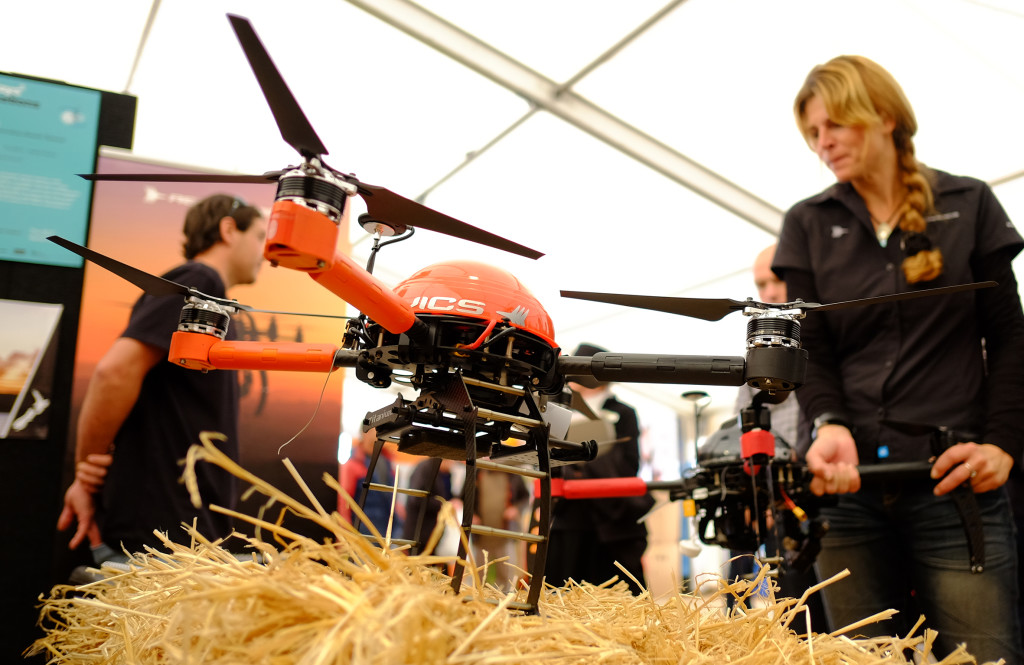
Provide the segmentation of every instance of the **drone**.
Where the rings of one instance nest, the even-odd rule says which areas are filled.
[[[536,612],[542,589],[553,503],[558,485],[551,469],[595,459],[599,442],[568,440],[570,420],[581,400],[566,387],[573,378],[591,377],[601,381],[738,386],[748,383],[770,396],[791,391],[803,382],[808,352],[800,346],[799,321],[809,309],[835,309],[980,288],[976,285],[943,288],[826,305],[798,302],[772,306],[760,302],[563,292],[563,296],[667,311],[713,321],[737,310],[749,316],[746,356],[692,356],[602,352],[592,356],[564,356],[554,340],[554,324],[542,305],[516,277],[497,267],[473,261],[450,261],[425,267],[390,289],[371,273],[377,250],[422,228],[536,259],[543,254],[327,166],[323,159],[326,151],[247,18],[227,15],[271,109],[283,139],[301,155],[301,164],[258,175],[85,174],[93,181],[156,181],[277,184],[264,253],[270,264],[302,272],[361,312],[348,320],[341,344],[226,339],[232,313],[261,310],[158,277],[54,235],[48,239],[111,271],[153,295],[179,295],[185,299],[177,331],[173,333],[169,361],[198,372],[222,369],[324,372],[351,367],[360,381],[380,390],[397,383],[417,391],[414,400],[401,396],[364,416],[363,430],[377,429],[367,480],[387,441],[396,444],[399,451],[432,458],[436,475],[444,458],[465,462],[462,531],[526,541],[534,553],[526,600],[508,606],[515,611]],[[522,533],[472,525],[478,469],[503,472],[535,479],[539,529]],[[352,196],[363,198],[368,212],[358,222],[377,239],[365,269],[334,248]],[[453,573],[452,588],[460,590],[465,566],[459,563]],[[391,540],[393,545],[422,548],[424,538],[409,541]],[[393,492],[393,488],[364,481],[364,490]],[[466,539],[460,539],[458,562],[466,561]]]
[[[656,490],[667,492],[669,500],[683,502],[683,516],[695,522],[692,542],[680,541],[680,552],[693,557],[701,550],[695,541],[737,552],[753,553],[759,567],[767,566],[767,576],[778,580],[787,569],[805,573],[813,565],[830,524],[818,514],[821,508],[835,503],[836,496],[817,496],[809,490],[813,475],[788,442],[773,433],[768,405],[782,402],[796,386],[749,374],[755,349],[767,347],[799,348],[799,321],[809,311],[826,311],[992,287],[995,282],[982,282],[823,305],[798,301],[776,305],[750,301],[712,300],[570,292],[561,295],[715,320],[741,308],[750,318],[747,340],[747,383],[760,389],[736,417],[725,422],[696,451],[696,464],[675,480],[647,481],[637,477],[555,480],[554,493],[559,500],[571,500],[637,496]],[[976,498],[968,482],[951,492],[967,538],[971,572],[979,573],[985,568],[984,543]],[[929,477],[932,460],[858,465],[858,472],[863,483],[917,480]],[[977,435],[938,425],[885,420],[882,424],[910,435],[929,437],[933,459],[956,443],[975,440]]]

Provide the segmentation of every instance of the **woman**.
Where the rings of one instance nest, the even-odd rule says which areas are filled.
[[[1004,486],[1024,447],[1024,319],[1010,262],[1024,244],[991,191],[983,182],[930,169],[917,161],[912,138],[917,129],[914,114],[898,83],[880,65],[860,56],[841,56],[811,70],[793,106],[801,134],[838,180],[832,187],[795,205],[786,216],[772,268],[786,281],[790,298],[825,303],[988,280],[997,281],[997,288],[808,315],[801,330],[810,358],[805,384],[798,392],[806,457],[815,494],[838,494],[837,503],[824,511],[832,526],[817,563],[823,580],[848,567],[853,575],[826,588],[824,596],[832,627],[837,629],[891,607],[900,611],[896,618],[856,630],[867,635],[905,635],[923,613],[926,627],[939,631],[936,649],[944,656],[962,642],[980,662],[1004,658],[1008,664],[1021,662],[1014,528]],[[930,479],[861,485],[856,464],[924,460],[935,457]],[[952,491],[967,482],[977,503],[981,518],[961,520]],[[921,425],[954,429],[965,434],[944,451],[932,451],[932,439]],[[981,521],[984,544],[971,549],[967,529]]]

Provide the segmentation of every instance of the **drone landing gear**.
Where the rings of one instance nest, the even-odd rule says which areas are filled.
[[[532,390],[490,383],[452,372],[425,377],[423,390],[415,402],[407,402],[400,396],[389,406],[368,414],[363,428],[376,427],[378,436],[367,474],[370,479],[386,440],[397,442],[400,452],[432,457],[434,467],[425,488],[399,488],[397,492],[426,499],[417,515],[407,514],[407,520],[416,519],[415,540],[391,542],[410,545],[414,554],[421,551],[431,535],[422,531],[427,504],[435,500],[434,484],[444,458],[465,463],[466,475],[462,494],[463,512],[457,560],[452,577],[452,589],[461,590],[468,558],[466,548],[473,536],[502,538],[525,542],[530,552],[528,590],[526,600],[507,605],[514,610],[535,614],[542,589],[551,520],[551,466],[591,460],[596,454],[596,444],[588,441],[580,444],[550,439],[550,424],[545,421]],[[535,528],[522,532],[472,524],[477,504],[477,474],[480,469],[534,479],[539,489],[536,497],[540,518]],[[394,488],[364,481],[362,498],[370,491],[390,491]],[[495,393],[513,397],[511,404],[493,399]]]

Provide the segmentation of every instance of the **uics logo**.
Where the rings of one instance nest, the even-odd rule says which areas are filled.
[[[485,303],[479,301],[443,296],[416,296],[410,305],[414,308],[419,308],[423,310],[440,312],[451,311],[474,315],[483,315],[485,311]]]

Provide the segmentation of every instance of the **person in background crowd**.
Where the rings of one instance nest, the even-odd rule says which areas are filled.
[[[362,500],[362,509],[371,523],[381,535],[387,535],[390,522],[392,534],[400,534],[402,530],[401,504],[395,502],[395,514],[392,518],[392,494],[373,490],[368,491],[363,501],[363,486],[372,456],[377,436],[375,427],[353,439],[352,452],[350,458],[341,466],[341,488],[358,503]],[[394,486],[396,470],[395,465],[391,458],[391,450],[394,446],[385,445],[379,456],[370,481],[376,484],[390,487]],[[352,514],[347,502],[339,501],[339,513],[347,520],[352,521]],[[370,534],[369,526],[360,520],[356,520],[358,532],[365,534]]]
[[[182,297],[144,295],[134,304],[127,328],[99,361],[88,386],[78,420],[75,452],[76,476],[66,492],[57,528],[64,530],[78,523],[69,545],[73,550],[88,539],[97,563],[124,558],[123,551],[134,553],[163,546],[154,531],[164,532],[171,541],[188,545],[192,539],[181,525],[196,522],[199,533],[212,540],[231,535],[231,517],[207,509],[212,504],[232,508],[239,498],[234,476],[212,464],[197,465],[196,472],[203,508],[195,508],[182,481],[182,461],[191,445],[199,443],[199,432],[214,431],[225,437],[216,444],[236,462],[239,456],[237,429],[239,396],[236,371],[221,370],[205,373],[180,367],[167,361],[172,334],[176,331],[184,301]],[[188,210],[184,224],[184,262],[162,276],[166,279],[195,288],[206,295],[223,298],[234,285],[254,283],[262,263],[267,224],[257,209],[232,196],[220,193],[203,199]],[[235,338],[229,325],[226,338]]]
[[[409,489],[432,490],[432,497],[409,496],[406,505],[406,514],[403,526],[403,539],[417,541],[423,548],[430,540],[432,534],[438,523],[442,501],[459,502],[457,491],[453,490],[452,471],[455,461],[445,458],[425,458],[414,467],[409,483]],[[430,482],[436,468],[436,476]]]
[[[861,56],[840,56],[812,69],[797,95],[793,109],[801,135],[836,177],[836,184],[792,207],[786,214],[772,268],[786,282],[789,299],[828,303],[990,280],[999,283],[995,288],[810,314],[803,320],[802,337],[810,356],[804,385],[797,391],[802,412],[801,433],[815,494],[837,494],[836,505],[822,509],[831,526],[817,561],[821,580],[849,568],[851,575],[823,590],[831,625],[836,629],[892,607],[901,611],[895,618],[857,628],[868,635],[905,635],[923,613],[926,627],[938,631],[934,650],[940,659],[962,644],[980,662],[1003,660],[1009,665],[1022,663],[1017,601],[1018,577],[1013,521],[1004,486],[1024,447],[1024,320],[1011,261],[1024,247],[1024,242],[987,184],[927,167],[916,159],[913,137],[918,126],[908,100],[892,75],[878,64]],[[862,483],[857,465],[932,459],[931,478]],[[936,451],[926,430],[939,426],[963,433],[960,442]],[[958,507],[969,514],[976,505],[978,516],[961,519]]]
[[[770,304],[779,304],[787,302],[786,284],[772,271],[771,266],[776,250],[774,243],[758,253],[751,269],[759,301]],[[790,446],[795,446],[797,441],[797,426],[799,418],[799,407],[796,395],[790,393],[781,403],[764,405],[769,410],[772,433]],[[799,598],[805,590],[817,582],[814,571],[802,572],[785,567],[780,577],[780,594],[785,597]],[[753,559],[752,552],[731,551],[730,579],[754,573]],[[810,630],[819,633],[828,632],[826,619],[819,594],[813,594],[806,603],[811,613]],[[745,384],[739,388],[735,408],[737,414],[750,405],[757,390]],[[798,633],[806,633],[808,628],[804,615],[800,613],[790,626]],[[769,549],[775,551],[775,544],[771,543]]]
[[[653,507],[654,499],[648,494],[637,497],[568,500],[558,500],[554,507],[545,571],[546,581],[554,586],[563,586],[570,579],[600,584],[616,576],[627,583],[634,595],[642,594],[644,581],[642,558],[647,546],[647,528],[637,521]],[[581,383],[569,383],[570,387],[581,395],[595,413],[603,412],[614,421],[615,441],[593,461],[555,468],[567,479],[576,479],[637,476],[640,464],[639,427],[637,414],[634,408],[618,400],[612,393],[609,384],[580,378]],[[592,356],[605,349],[589,344],[581,344],[572,355]],[[621,564],[640,584],[623,574],[614,562]]]
[[[787,302],[787,292],[785,283],[770,269],[777,246],[773,244],[760,251],[751,267],[759,301],[770,304],[778,304]],[[795,395],[791,394],[779,404],[766,404],[771,414],[771,425],[773,433],[792,446],[797,444],[797,424],[799,417],[799,406]],[[739,388],[736,404],[736,411],[738,412],[749,405],[757,391],[753,388],[745,384]]]
[[[477,523],[483,526],[519,532],[526,530],[523,524],[524,513],[528,508],[530,493],[522,477],[504,472],[478,469],[476,477],[476,492],[475,511],[478,516]],[[509,591],[517,575],[515,567],[524,568],[524,562],[516,541],[500,536],[474,534],[471,540],[478,566],[483,564],[485,550],[489,561],[509,556],[509,562],[489,566],[484,581],[494,584],[500,589]]]

